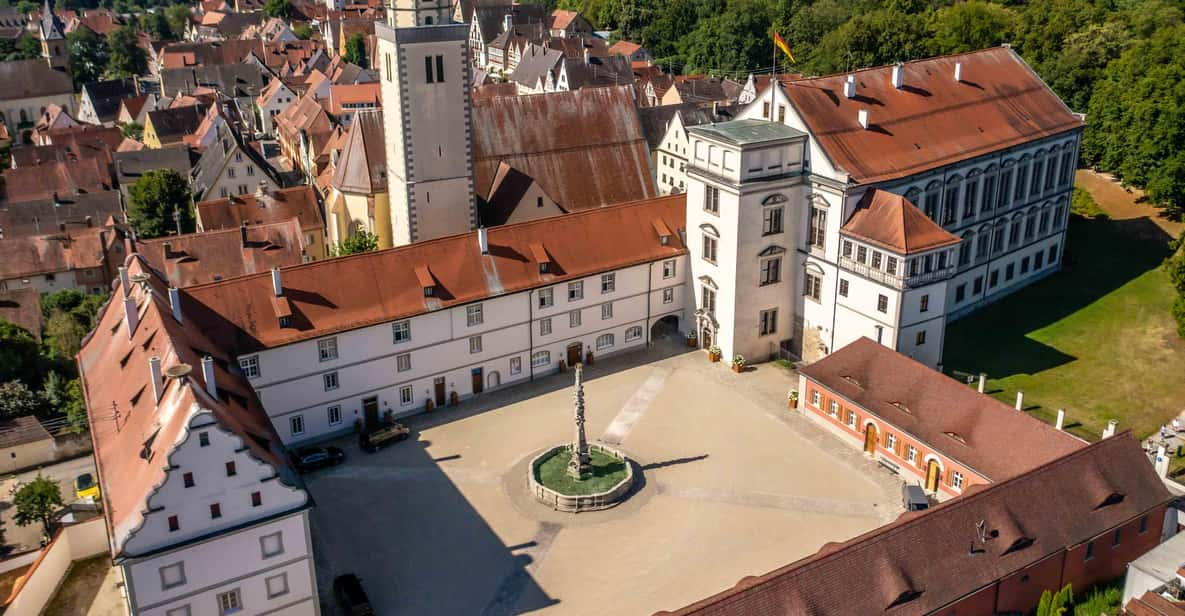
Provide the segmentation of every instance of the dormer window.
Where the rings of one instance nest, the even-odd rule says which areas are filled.
[[[433,297],[435,294],[436,281],[427,266],[419,266],[415,268],[416,276],[422,288],[425,297]]]
[[[533,260],[538,264],[540,274],[549,273],[551,260],[543,244],[537,242],[529,245],[529,249]]]

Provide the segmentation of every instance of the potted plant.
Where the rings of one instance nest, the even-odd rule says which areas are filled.
[[[708,350],[708,357],[710,362],[715,363],[720,361],[721,355],[721,351],[719,347],[715,345],[711,345]]]
[[[430,412],[432,411],[434,407],[434,403],[433,399],[429,398],[425,401],[425,410],[426,412]]]
[[[585,364],[590,366],[594,364],[594,356],[593,352],[590,348],[586,353]]]
[[[459,405],[460,399],[458,393],[454,390],[450,392],[450,405],[455,406]]]
[[[797,389],[791,389],[788,394],[788,406],[791,408],[797,408],[799,396]]]
[[[558,365],[558,372],[561,373],[565,373],[567,368],[566,364],[566,360],[559,360]]]
[[[693,331],[689,331],[686,336],[688,346],[693,348],[697,346],[697,334]]]
[[[363,421],[359,418],[355,418],[354,423],[353,421],[354,429],[355,433],[360,434],[363,428]]]
[[[743,371],[745,364],[745,359],[741,354],[736,354],[732,361],[732,370],[737,373],[739,373]]]

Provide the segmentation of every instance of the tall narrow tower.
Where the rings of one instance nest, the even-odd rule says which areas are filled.
[[[468,62],[468,25],[451,23],[451,7],[446,0],[395,0],[388,16],[389,25],[376,24],[385,133],[393,244],[400,245],[470,231],[475,222],[470,92],[470,66]]]

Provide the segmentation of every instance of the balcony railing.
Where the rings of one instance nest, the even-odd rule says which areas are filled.
[[[906,277],[891,274],[849,258],[840,256],[840,266],[848,270],[880,283],[899,289],[909,287],[918,287],[951,277],[956,273],[957,268],[952,266],[939,270]]]

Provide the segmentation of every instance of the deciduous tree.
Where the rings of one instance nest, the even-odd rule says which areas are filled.
[[[137,34],[133,28],[127,26],[115,29],[107,38],[109,57],[105,75],[108,79],[123,78],[144,74],[147,70],[147,56],[143,48],[138,45]]]
[[[192,200],[188,180],[174,169],[158,169],[147,172],[131,185],[129,193],[128,219],[139,238],[154,238],[177,232],[177,221],[174,216],[179,216],[180,233],[188,233],[194,231],[194,218],[192,210]]]
[[[368,68],[365,40],[361,34],[356,33],[349,38],[346,43],[345,57],[346,61],[364,68]]]
[[[331,247],[330,251],[332,256],[338,257],[377,250],[378,242],[377,236],[365,230],[359,230],[349,236],[343,241]]]
[[[14,496],[14,503],[16,510],[14,520],[18,526],[26,526],[38,522],[42,523],[43,531],[48,537],[50,522],[54,513],[63,506],[60,488],[57,482],[38,474],[36,478],[19,489]]]
[[[76,87],[99,80],[108,65],[109,59],[109,49],[104,39],[100,37],[88,28],[80,27],[66,36],[69,57],[68,64],[69,72],[74,81]]]
[[[44,399],[37,393],[31,390],[21,381],[9,381],[0,384],[0,419],[10,419],[30,415],[39,415],[45,411]]]
[[[38,344],[30,332],[10,322],[0,320],[0,381],[19,380],[32,381],[37,379],[40,361]]]

